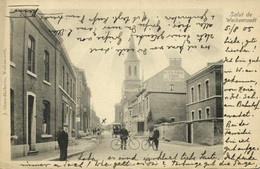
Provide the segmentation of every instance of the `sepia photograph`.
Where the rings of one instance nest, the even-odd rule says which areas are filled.
[[[73,8],[73,1],[65,4],[54,3],[57,7],[31,1],[21,3],[9,1],[6,5],[5,21],[6,35],[6,49],[2,51],[3,61],[3,75],[4,93],[1,108],[3,112],[3,119],[8,125],[4,133],[10,137],[4,139],[8,141],[10,164],[3,164],[3,169],[9,165],[16,165],[22,168],[40,167],[57,168],[61,167],[90,168],[149,168],[174,167],[203,168],[258,167],[259,145],[255,137],[260,125],[254,124],[250,129],[250,121],[258,118],[259,110],[259,63],[258,34],[259,23],[258,19],[259,13],[235,12],[216,6],[196,8],[190,7],[170,8],[134,8],[132,4],[129,8],[114,8],[104,4],[99,8],[93,8],[85,5],[82,1]]]

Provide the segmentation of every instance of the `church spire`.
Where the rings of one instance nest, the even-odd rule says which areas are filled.
[[[130,51],[129,50],[128,55],[125,61],[139,61],[138,57],[137,57],[135,45],[133,35],[131,34],[130,42],[129,45],[129,49],[133,49],[135,51]]]
[[[129,48],[135,50],[128,52],[128,53],[127,57],[124,63],[125,65],[125,78],[123,86],[123,91],[122,89],[123,95],[124,95],[129,99],[137,93],[141,82],[140,77],[140,61],[137,56],[135,46],[134,39],[132,35],[131,35],[129,44]]]

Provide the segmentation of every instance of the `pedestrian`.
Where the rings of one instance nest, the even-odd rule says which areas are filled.
[[[68,141],[67,126],[64,125],[63,128],[61,126],[59,131],[58,134],[58,143],[60,150],[60,159],[58,160],[62,161],[66,161],[67,159],[67,155]]]
[[[129,133],[125,127],[125,125],[122,125],[122,129],[120,131],[121,147],[122,150],[124,148],[126,151],[126,142],[128,138],[129,134]]]
[[[159,130],[157,129],[155,129],[152,137],[149,137],[149,140],[153,140],[154,143],[156,147],[156,150],[158,150],[159,142],[158,137],[159,139]]]

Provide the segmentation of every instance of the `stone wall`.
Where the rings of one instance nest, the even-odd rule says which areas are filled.
[[[154,128],[159,130],[160,134],[160,139],[163,139],[169,141],[179,141],[188,142],[187,137],[188,139],[187,127],[188,123],[191,123],[191,133],[192,143],[206,145],[210,145],[223,144],[223,119],[208,119],[206,120],[199,120],[191,122],[184,122],[186,121],[181,122],[165,123],[154,125]]]
[[[199,144],[210,145],[223,144],[223,119],[211,119],[207,120],[203,120],[195,121],[192,123],[193,136],[193,143]]]

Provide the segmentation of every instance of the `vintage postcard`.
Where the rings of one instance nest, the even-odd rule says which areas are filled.
[[[145,168],[259,168],[259,128],[260,65],[259,34],[260,4],[257,0],[245,1],[201,1],[197,0],[187,1],[121,1],[117,0],[107,1],[59,0],[17,1],[1,0],[1,22],[3,26],[1,33],[1,132],[1,149],[0,168]]]

